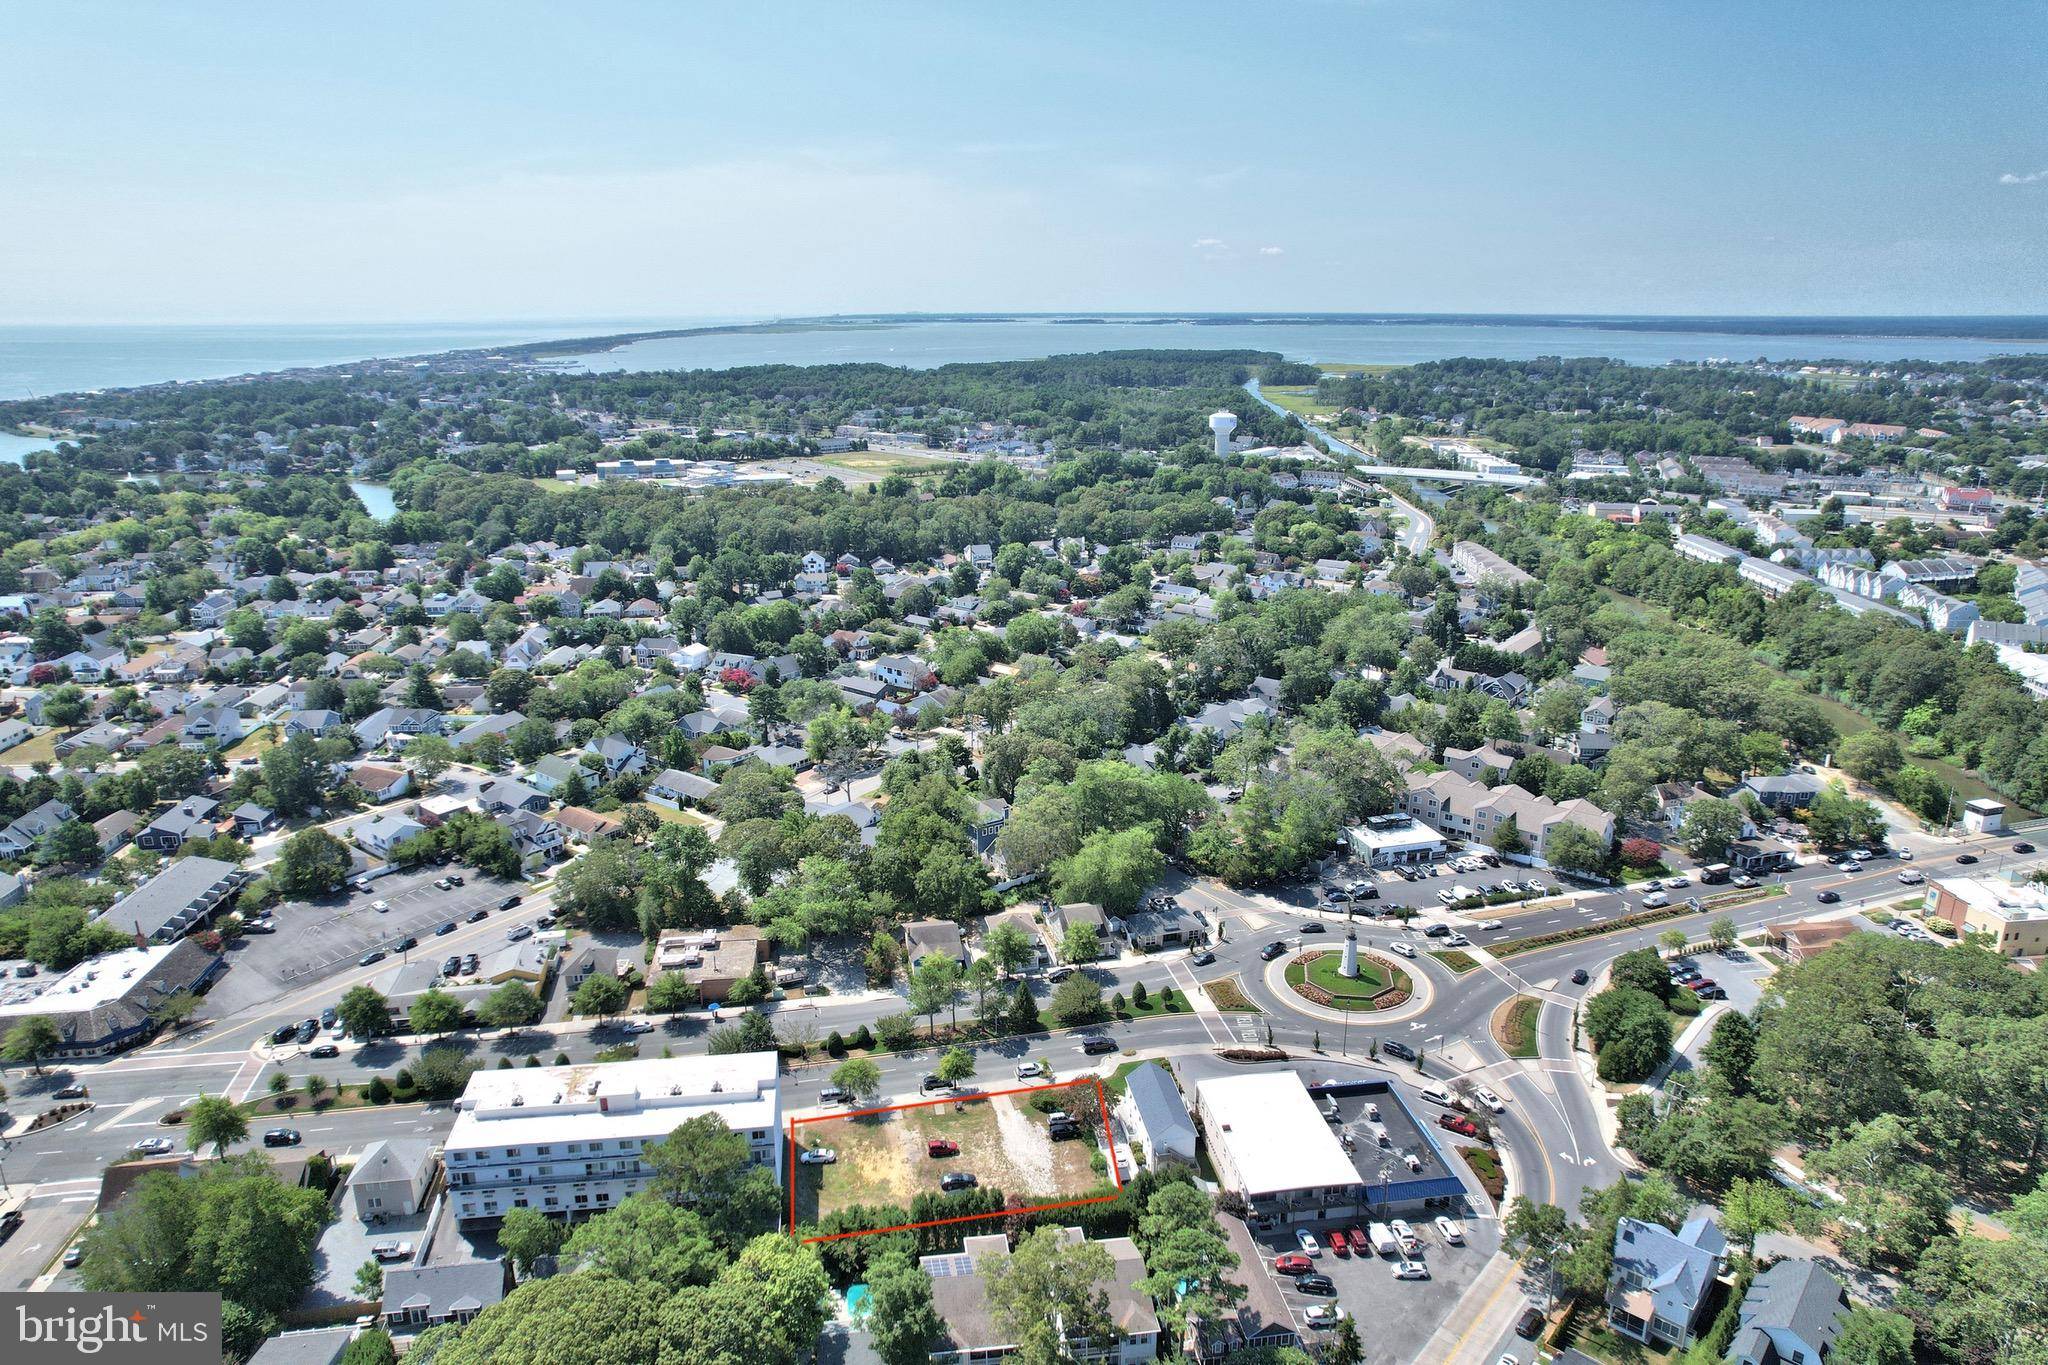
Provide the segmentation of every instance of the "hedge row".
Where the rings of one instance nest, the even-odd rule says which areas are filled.
[[[1645,926],[1696,913],[1684,904],[1680,904],[1637,913],[1602,923],[1582,926],[1491,946],[1491,952],[1497,957],[1504,957],[1565,943],[1579,941],[1623,930]]]

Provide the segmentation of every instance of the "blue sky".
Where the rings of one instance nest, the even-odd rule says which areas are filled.
[[[13,8],[0,169],[0,320],[19,322],[408,320],[738,316],[861,311],[1095,309],[1741,313],[2048,313],[2048,6],[1962,3],[1452,3],[1448,0],[1262,0],[1258,3],[650,4],[82,4]]]

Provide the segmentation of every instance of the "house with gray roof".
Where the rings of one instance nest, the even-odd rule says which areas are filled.
[[[350,1323],[345,1325],[286,1332],[266,1340],[249,1360],[249,1365],[336,1365],[355,1336],[355,1327]]]
[[[1615,1234],[1613,1267],[1607,1297],[1609,1326],[1618,1333],[1638,1342],[1687,1348],[1695,1341],[1712,1288],[1722,1269],[1727,1242],[1710,1216],[1700,1216],[1689,1221],[1675,1234],[1660,1225],[1626,1217],[1619,1220]]]
[[[410,1216],[418,1211],[433,1181],[436,1166],[433,1145],[422,1139],[393,1138],[376,1141],[366,1149],[351,1171],[346,1189],[359,1219],[367,1222],[378,1218]]]
[[[990,1304],[985,1276],[992,1262],[1007,1259],[1011,1250],[1006,1234],[991,1233],[967,1237],[960,1252],[922,1257],[920,1263],[932,1280],[932,1301],[941,1323],[940,1338],[931,1345],[930,1360],[937,1365],[964,1365],[971,1361],[987,1361],[1012,1353],[1018,1346],[997,1320]],[[1068,1342],[1065,1349],[1100,1365],[1136,1365],[1157,1358],[1161,1326],[1149,1298],[1135,1286],[1148,1272],[1134,1242],[1126,1236],[1099,1241],[1113,1263],[1113,1274],[1099,1287],[1118,1337],[1114,1343]],[[1082,1228],[1060,1228],[1058,1236],[1070,1245],[1086,1241]]]
[[[101,918],[104,924],[157,943],[169,943],[204,925],[242,889],[252,875],[225,861],[192,855],[175,861],[110,907]]]
[[[1126,1093],[1117,1110],[1134,1138],[1143,1143],[1148,1160],[1155,1166],[1167,1158],[1193,1163],[1196,1159],[1196,1131],[1182,1096],[1170,1072],[1159,1062],[1147,1062],[1133,1069],[1126,1077]]]
[[[504,1261],[467,1261],[450,1264],[408,1265],[385,1270],[381,1311],[386,1327],[395,1334],[416,1334],[425,1328],[447,1322],[466,1322],[505,1297],[509,1273]]]
[[[1823,1365],[1851,1307],[1842,1285],[1812,1260],[1797,1258],[1777,1262],[1755,1278],[1739,1309],[1738,1328],[1728,1356],[1737,1365]]]

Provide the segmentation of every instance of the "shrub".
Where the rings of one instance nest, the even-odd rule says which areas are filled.
[[[559,1051],[555,1055],[553,1061],[553,1065],[560,1066],[569,1065],[570,1059],[567,1053]]]
[[[370,1103],[380,1105],[391,1102],[393,1091],[391,1086],[381,1075],[372,1078],[363,1092]]]
[[[827,1037],[825,1046],[828,1054],[834,1057],[839,1057],[844,1055],[846,1051],[846,1043],[841,1033],[834,1029]]]
[[[851,1044],[854,1049],[871,1050],[875,1047],[875,1038],[869,1026],[863,1023],[856,1032]]]
[[[395,1088],[403,1090],[413,1089],[416,1083],[411,1069],[407,1067],[401,1067],[396,1074],[394,1082]]]
[[[1133,987],[1131,993],[1131,1002],[1137,1008],[1142,1009],[1146,1007],[1148,1000],[1148,994],[1147,989],[1143,982],[1136,982]]]

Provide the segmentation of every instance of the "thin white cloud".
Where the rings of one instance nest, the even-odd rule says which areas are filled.
[[[1192,247],[1197,250],[1208,250],[1223,247],[1227,244],[1222,239],[1211,237],[1204,237],[1193,240]]]
[[[2008,172],[2000,175],[1998,183],[2002,185],[2024,185],[2048,180],[2048,168],[2029,173],[2020,173]]]
[[[1273,257],[1284,255],[1284,248],[1272,245],[1258,247],[1258,254],[1262,256]]]

